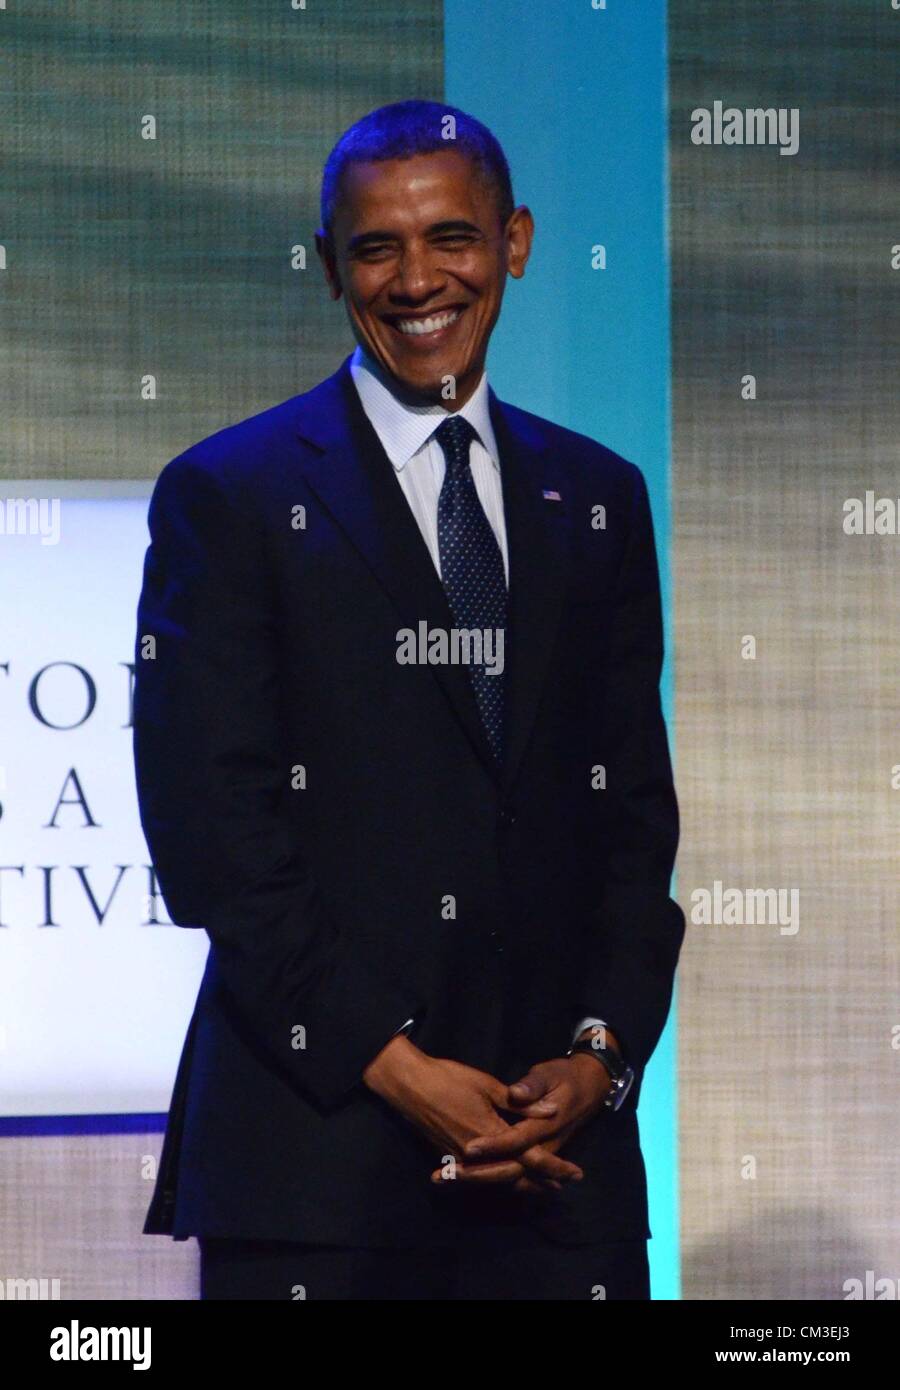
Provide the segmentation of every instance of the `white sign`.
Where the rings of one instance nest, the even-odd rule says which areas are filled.
[[[44,506],[9,507],[9,499],[29,501],[27,483],[1,483],[4,525],[0,530],[0,807],[0,1116],[109,1114],[167,1110],[177,1061],[209,946],[205,932],[175,927],[169,923],[140,828],[133,771],[131,716],[133,647],[144,553],[148,496],[31,498]]]

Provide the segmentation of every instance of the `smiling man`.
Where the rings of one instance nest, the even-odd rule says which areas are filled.
[[[447,381],[454,383],[453,407],[458,410],[469,401],[482,379],[490,336],[498,318],[507,274],[522,277],[530,249],[534,224],[527,207],[513,208],[508,176],[498,188],[484,150],[480,164],[458,147],[464,136],[444,141],[438,150],[385,160],[368,158],[367,131],[349,132],[326,166],[323,194],[323,228],[316,241],[334,298],[344,295],[350,322],[361,349],[382,371],[392,393],[409,406],[447,402]],[[361,145],[366,159],[355,158]]]
[[[343,135],[325,165],[318,249],[332,297],[343,300],[358,348],[322,385],[191,447],[163,470],[153,495],[136,652],[135,753],[142,821],[172,921],[208,931],[210,954],[179,1068],[147,1232],[200,1238],[203,1298],[647,1299],[647,1199],[636,1112],[644,1069],[665,1024],[685,919],[668,894],[679,824],[658,685],[662,656],[660,594],[649,502],[641,471],[598,443],[496,400],[484,367],[508,276],[523,277],[535,229],[528,208],[514,205],[507,160],[488,129],[456,108],[414,100],[375,110]],[[439,634],[426,662],[398,658],[401,633]],[[505,661],[443,659],[474,633],[468,651],[505,653]]]

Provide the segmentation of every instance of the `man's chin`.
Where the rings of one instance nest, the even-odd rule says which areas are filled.
[[[384,368],[392,378],[394,383],[407,394],[429,402],[444,402],[444,394],[449,378],[458,379],[451,364],[432,364],[418,363],[410,365],[403,363],[392,363],[390,367]]]
[[[410,403],[438,403],[448,405],[454,397],[446,397],[448,381],[455,382],[458,390],[461,382],[467,379],[471,371],[470,356],[467,352],[445,350],[397,352],[393,344],[387,345],[364,339],[357,334],[357,338],[370,367],[374,368],[387,386],[397,394],[408,398]]]

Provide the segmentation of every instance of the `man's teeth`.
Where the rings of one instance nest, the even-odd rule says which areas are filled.
[[[397,324],[399,331],[409,334],[420,335],[437,331],[447,327],[459,318],[460,310],[455,310],[423,319],[400,320]]]

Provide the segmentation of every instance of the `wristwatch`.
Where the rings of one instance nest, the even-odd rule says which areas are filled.
[[[616,1112],[620,1108],[627,1096],[634,1081],[635,1074],[633,1068],[613,1049],[603,1045],[604,1029],[594,1028],[590,1036],[575,1042],[565,1056],[571,1056],[581,1052],[598,1058],[607,1071],[612,1084],[603,1102],[604,1107]]]

